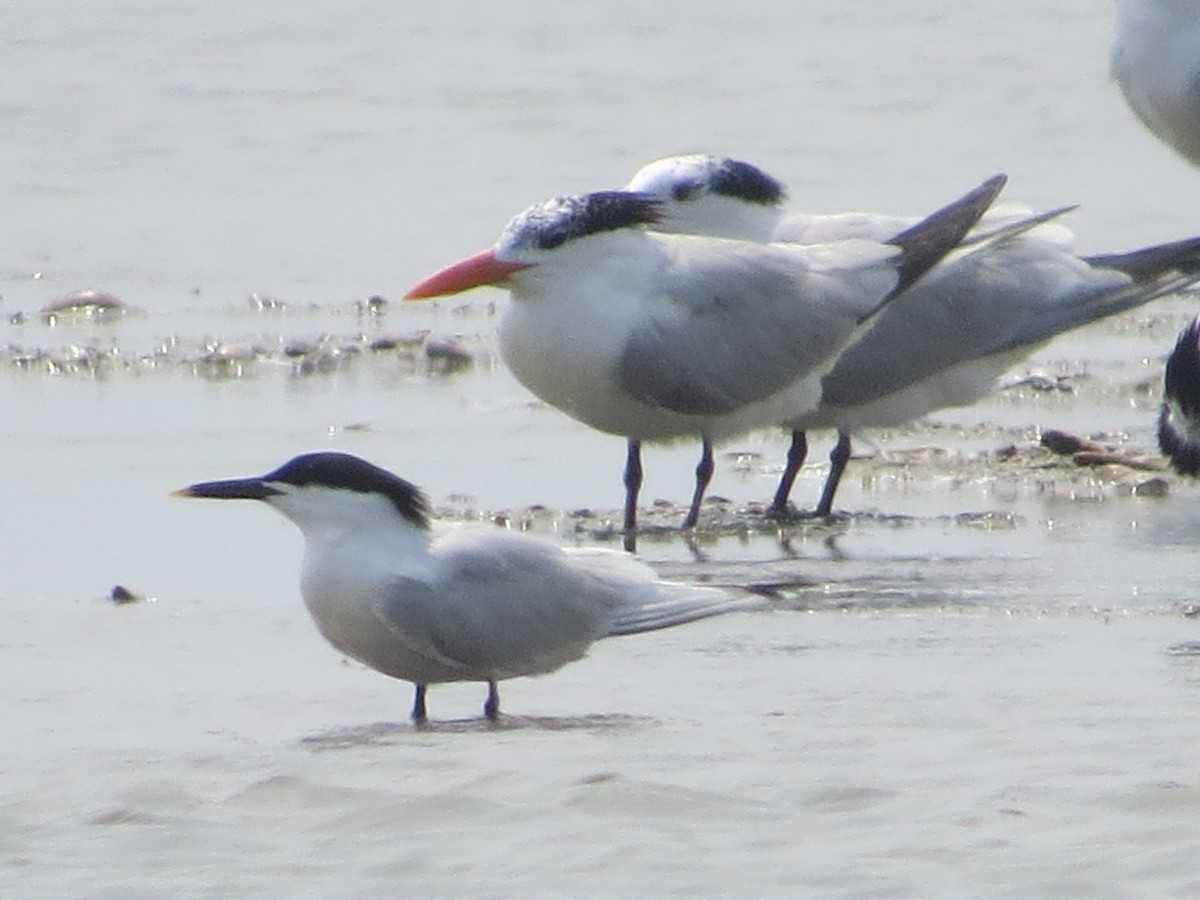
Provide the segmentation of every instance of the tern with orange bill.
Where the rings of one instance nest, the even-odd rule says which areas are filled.
[[[626,549],[634,548],[643,442],[699,438],[704,446],[685,527],[695,526],[713,465],[712,444],[760,427],[781,424],[817,407],[821,396],[820,380],[846,346],[872,325],[878,313],[953,251],[1003,188],[1004,176],[997,176],[931,216],[882,239],[853,239],[809,246],[658,233],[653,230],[665,212],[661,200],[640,192],[612,191],[559,198],[535,205],[512,220],[493,247],[426,278],[406,294],[408,300],[438,297],[490,285],[509,288],[513,300],[499,323],[500,354],[518,380],[541,399],[593,428],[627,438],[624,521]]]

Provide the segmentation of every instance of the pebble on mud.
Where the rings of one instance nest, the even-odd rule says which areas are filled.
[[[1160,498],[1166,497],[1169,493],[1170,489],[1170,484],[1166,478],[1159,477],[1149,479],[1134,486],[1133,491],[1134,495],[1141,497]]]
[[[1156,456],[1132,452],[1126,452],[1103,445],[1094,440],[1056,430],[1046,430],[1041,437],[1041,445],[1057,455],[1070,456],[1073,463],[1079,466],[1094,468],[1112,465],[1143,471],[1160,471],[1163,467],[1162,461]]]
[[[1038,392],[1052,392],[1073,393],[1075,388],[1072,382],[1072,376],[1066,375],[1057,375],[1052,377],[1036,374],[1032,374],[1023,378],[1004,384],[1001,389],[1006,390],[1025,387]]]
[[[109,594],[109,598],[114,604],[123,605],[135,603],[143,601],[145,598],[135,593],[123,585],[117,584],[111,590]]]
[[[458,343],[453,341],[427,341],[425,345],[425,351],[431,370],[446,373],[460,371],[472,366],[474,361],[473,355]]]
[[[1064,455],[1073,455],[1082,451],[1102,452],[1106,449],[1100,444],[1089,439],[1058,430],[1052,429],[1043,432],[1040,441],[1042,445],[1055,454]]]

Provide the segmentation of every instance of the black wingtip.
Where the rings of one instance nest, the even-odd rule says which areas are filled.
[[[1123,253],[1096,255],[1083,258],[1085,262],[1096,268],[1111,269],[1123,272],[1139,283],[1153,280],[1170,271],[1177,271],[1184,274],[1200,274],[1200,237],[1194,237]]]
[[[1007,182],[1006,174],[997,174],[957,200],[939,209],[918,223],[894,236],[888,242],[903,249],[904,258],[898,270],[899,278],[897,285],[889,295],[888,300],[903,292],[934,266],[947,254],[958,246],[1000,194]]]

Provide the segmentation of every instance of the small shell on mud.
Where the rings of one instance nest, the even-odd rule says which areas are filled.
[[[49,302],[41,311],[41,316],[44,323],[53,326],[63,321],[94,320],[107,320],[119,317],[125,314],[127,309],[124,303],[114,295],[104,290],[84,289],[63,295]]]

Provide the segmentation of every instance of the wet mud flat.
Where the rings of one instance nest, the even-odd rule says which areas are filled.
[[[950,877],[1012,886],[1015,855],[1034,895],[1049,881],[1099,888],[1128,877],[1150,833],[1164,870],[1146,879],[1168,890],[1190,879],[1196,837],[1195,706],[1200,668],[1191,574],[1200,563],[1199,489],[1165,471],[1153,445],[1163,359],[1192,309],[1182,300],[1175,310],[1113,322],[1053,346],[1009,377],[986,404],[859,437],[833,519],[772,521],[764,510],[787,451],[783,432],[749,434],[720,448],[716,484],[696,530],[680,529],[698,448],[684,443],[649,454],[639,552],[662,576],[755,590],[763,609],[641,637],[600,642],[587,659],[547,677],[505,684],[506,714],[495,727],[479,718],[477,685],[439,689],[437,723],[420,730],[407,721],[408,687],[340,659],[315,631],[297,595],[298,536],[269,512],[170,501],[168,491],[203,478],[243,475],[315,446],[333,446],[385,463],[429,488],[439,528],[506,526],[568,544],[618,547],[621,440],[592,433],[531,399],[496,359],[492,310],[365,311],[351,302],[312,306],[237,303],[221,311],[150,312],[4,325],[0,388],[9,416],[0,437],[14,477],[3,488],[23,527],[4,544],[5,671],[18,689],[12,752],[20,779],[3,860],[33,893],[211,885],[214,871],[230,884],[305,890],[312,871],[394,892],[397,877],[451,895],[480,866],[535,894],[566,853],[591,887],[606,877],[617,893],[684,885],[701,892],[729,871],[760,873],[751,883],[786,891],[827,867],[852,873],[890,859],[901,894]],[[792,498],[800,509],[815,499],[826,470],[822,433]],[[470,363],[443,368],[427,350],[442,341],[467,351]],[[621,867],[600,852],[619,834]],[[697,868],[696,835],[710,848]],[[555,847],[531,862],[528,847]]]
[[[104,291],[86,290],[57,297],[36,311],[8,310],[0,352],[0,380],[14,390],[45,380],[102,383],[119,392],[122,382],[165,376],[229,385],[311,385],[335,395],[343,386],[368,383],[382,412],[394,408],[383,392],[402,384],[450,386],[454,398],[473,395],[510,406],[515,418],[535,409],[546,422],[587,430],[531,397],[505,373],[494,344],[496,303],[403,304],[378,296],[340,303],[297,304],[256,292],[219,310],[195,307],[172,313],[141,310]],[[1065,496],[1092,500],[1125,496],[1166,497],[1177,483],[1154,446],[1154,422],[1161,394],[1162,364],[1178,330],[1193,314],[1194,297],[1181,296],[1062,337],[1002,380],[991,398],[973,408],[946,410],[899,429],[876,429],[857,436],[846,483],[867,495],[905,484],[982,485],[994,497]],[[737,534],[786,534],[872,522],[901,525],[909,516],[885,504],[840,497],[834,518],[818,522],[805,515],[807,483],[792,492],[797,515],[781,520],[767,516],[764,502],[710,493],[699,527],[689,536],[700,541]],[[617,505],[549,509],[534,495],[525,506],[481,507],[467,486],[436,500],[440,516],[612,541]],[[781,470],[784,432],[766,432],[731,440],[718,450],[718,468],[741,482],[767,482]],[[674,498],[656,499],[653,487],[642,513],[641,539],[655,541],[679,536],[682,510]],[[965,524],[1004,520],[1009,514],[948,507],[937,512]],[[805,470],[813,478],[827,469],[817,433]],[[555,454],[554,435],[529,434],[530,453]],[[435,440],[449,413],[422,424]],[[339,426],[368,432],[377,426],[369,420]],[[445,403],[449,394],[434,391],[426,401]],[[689,441],[671,445],[686,457]],[[531,431],[525,421],[511,427]]]
[[[273,465],[319,441],[383,461],[406,459],[402,473],[428,488],[440,525],[485,524],[538,533],[566,543],[620,546],[620,439],[596,434],[535,400],[506,373],[494,346],[496,304],[406,305],[379,297],[321,304],[292,303],[264,294],[250,294],[220,309],[140,310],[117,302],[55,302],[31,314],[10,311],[0,352],[0,385],[14,410],[9,443],[24,448],[22,415],[36,421],[48,411],[45,385],[66,386],[91,405],[100,390],[106,412],[136,420],[131,439],[167,442],[169,455],[192,460],[165,488],[245,468],[221,459],[234,456]],[[1184,295],[1062,337],[1005,378],[989,400],[973,408],[945,411],[908,426],[859,434],[833,518],[806,518],[826,472],[824,434],[811,435],[813,451],[792,496],[798,515],[780,521],[765,512],[787,449],[783,430],[744,435],[718,449],[717,476],[696,529],[680,529],[697,448],[684,441],[649,459],[638,543],[639,554],[671,577],[776,586],[779,599],[795,606],[911,602],[904,591],[917,559],[927,580],[940,558],[996,559],[1019,571],[1030,558],[1047,561],[1044,590],[1052,596],[1064,579],[1052,573],[1056,542],[1074,534],[1081,541],[1111,541],[1127,520],[1167,520],[1172,543],[1189,541],[1192,486],[1166,470],[1153,441],[1164,359],[1196,301]],[[169,424],[157,429],[130,396],[162,383],[157,401],[182,422],[205,418],[188,410],[217,403],[220,441],[202,431],[172,439]],[[979,588],[991,575],[960,565],[944,570],[945,585],[911,593],[953,600]],[[1086,592],[1097,567],[1079,558],[1069,602],[1087,607]],[[86,421],[68,416],[50,438],[90,444]],[[128,581],[133,593],[155,594],[156,585],[118,571],[96,594]],[[1188,600],[1163,582],[1163,609],[1178,610]],[[251,454],[238,451],[239,436],[280,449]],[[1156,549],[1148,544],[1121,550],[1135,559]],[[862,588],[855,597],[833,586],[844,581]],[[567,488],[555,494],[546,487],[556,476]],[[1029,584],[1027,601],[1038,605],[1037,586]]]
[[[167,316],[150,314],[104,290],[86,289],[56,297],[34,312],[18,309],[7,313],[8,344],[0,350],[0,364],[11,371],[66,377],[98,378],[179,372],[215,380],[263,377],[272,373],[289,376],[332,375],[356,365],[360,359],[399,366],[408,374],[450,374],[472,367],[474,354],[458,335],[436,335],[429,326],[402,331],[384,325],[389,301],[378,295],[340,305],[291,304],[270,294],[253,293],[218,314],[187,310],[184,318],[196,317],[218,327],[207,333],[162,332],[171,325]]]

